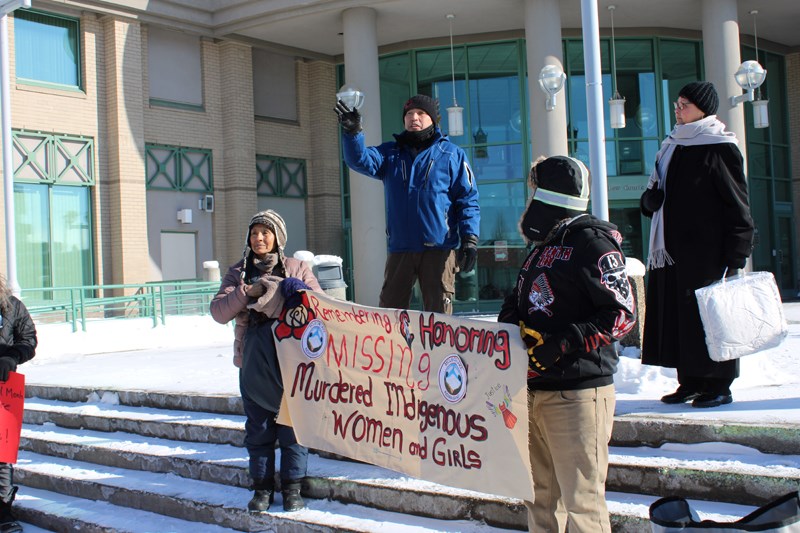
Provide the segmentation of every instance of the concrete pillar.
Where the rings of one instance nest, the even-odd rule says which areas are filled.
[[[257,211],[255,156],[255,131],[253,98],[252,55],[250,46],[229,41],[220,44],[220,78],[224,80],[226,96],[221,97],[223,161],[223,175],[215,178],[216,203],[224,208],[216,214],[215,239],[215,249],[222,252],[226,267],[242,257],[249,220]]]
[[[566,87],[557,96],[557,106],[553,111],[547,111],[545,107],[547,96],[538,85],[538,75],[543,67],[550,64],[557,65],[563,69],[561,25],[559,2],[555,0],[525,0],[525,31],[527,62],[529,83],[529,104],[532,156],[535,160],[539,156],[568,155],[567,131],[566,118],[567,114],[565,93]]]
[[[377,306],[383,281],[383,273],[386,256],[385,209],[383,186],[381,182],[351,171],[350,179],[354,294],[354,300],[361,305]],[[358,7],[343,11],[345,81],[365,93],[365,104],[361,111],[367,146],[381,144],[380,96],[376,12],[373,8]]]
[[[103,28],[105,52],[106,102],[106,125],[107,137],[104,141],[108,156],[107,174],[102,178],[108,188],[108,250],[111,255],[111,275],[107,282],[114,284],[131,284],[146,282],[150,273],[146,210],[142,208],[146,203],[144,117],[142,94],[143,71],[141,57],[143,47],[141,29],[138,22],[106,17],[103,21]]]
[[[728,131],[733,131],[739,140],[739,147],[746,161],[747,156],[745,138],[744,105],[752,105],[748,103],[741,103],[735,107],[731,106],[730,96],[742,94],[742,90],[735,81],[734,75],[741,62],[739,31],[736,0],[702,0],[702,30],[704,51],[705,79],[713,83],[718,91],[720,102],[717,116],[727,127]]]

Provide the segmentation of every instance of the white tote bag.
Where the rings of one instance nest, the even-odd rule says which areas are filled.
[[[701,319],[704,327],[706,344],[711,359],[718,362],[731,360],[779,345],[788,334],[788,327],[783,311],[782,302],[773,274],[769,272],[755,272],[736,277],[725,278],[695,291]]]

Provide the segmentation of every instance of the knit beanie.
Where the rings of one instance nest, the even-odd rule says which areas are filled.
[[[244,273],[247,267],[247,261],[251,252],[250,241],[250,232],[255,224],[262,224],[266,226],[273,232],[277,246],[278,259],[280,263],[284,263],[284,249],[286,244],[287,238],[286,224],[282,217],[276,212],[272,210],[266,210],[257,213],[251,218],[245,239],[245,246],[243,254],[244,263],[242,272]]]
[[[520,223],[520,230],[527,239],[533,242],[541,242],[559,221],[585,213],[588,207],[590,187],[589,182],[589,172],[585,165],[577,159],[565,156],[553,156],[538,163],[532,170],[532,180],[536,186],[536,190]]]
[[[719,98],[716,90],[713,84],[709,82],[698,81],[687,84],[680,90],[679,95],[687,99],[702,111],[706,116],[711,115],[715,115],[718,109],[719,103]]]
[[[418,94],[407,100],[403,107],[403,118],[410,109],[420,109],[430,116],[434,125],[438,124],[439,120],[439,103],[437,99],[424,95]]]

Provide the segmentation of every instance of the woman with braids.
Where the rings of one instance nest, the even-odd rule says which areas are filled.
[[[230,267],[210,305],[211,316],[219,323],[227,323],[235,319],[234,363],[239,369],[240,390],[246,415],[245,444],[249,454],[249,469],[254,495],[248,504],[249,511],[255,513],[267,511],[274,499],[275,481],[275,443],[279,441],[281,450],[280,476],[284,510],[293,512],[306,506],[300,494],[303,479],[306,475],[308,450],[297,442],[293,428],[276,423],[283,392],[281,375],[271,326],[281,312],[285,300],[291,297],[297,290],[306,289],[322,292],[317,279],[303,261],[283,256],[287,237],[285,222],[279,214],[271,209],[254,214],[249,224],[242,260]]]

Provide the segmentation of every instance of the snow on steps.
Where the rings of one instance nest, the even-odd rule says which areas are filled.
[[[800,473],[800,456],[763,454],[738,445],[716,443],[697,457],[702,445],[665,444],[659,448],[637,447],[612,447],[607,485],[608,490],[656,495],[681,494],[688,497],[754,505],[761,505],[796,488]],[[122,467],[174,472],[186,477],[219,481],[247,487],[247,455],[243,449],[214,443],[197,432],[191,442],[175,440],[173,431],[152,431],[156,424],[150,420],[145,435],[166,434],[173,440],[161,439],[124,432],[91,432],[61,428],[57,431],[48,431],[52,426],[25,425],[23,444],[26,448],[38,452],[78,458],[92,456],[92,461]],[[343,500],[355,491],[358,502],[375,499],[376,507],[390,505],[403,495],[402,488],[390,489],[383,485],[360,488],[365,482],[350,478],[346,484],[331,478],[338,474],[324,470],[327,464],[347,465],[348,470],[359,468],[380,472],[382,479],[402,478],[399,474],[369,466],[335,461],[313,456],[310,468],[309,494]],[[400,507],[401,512],[424,513],[426,509],[454,509],[453,514],[442,518],[452,519],[465,513],[506,526],[517,523],[508,513],[516,514],[521,507],[486,495],[466,492],[456,502],[429,501],[417,494],[418,508]],[[186,417],[194,416],[202,418],[199,414],[156,413],[150,411],[133,415],[137,420],[161,418],[167,427],[172,427],[171,421],[178,419],[177,427],[185,427]],[[106,414],[127,429],[140,427],[125,422],[132,408],[113,410]],[[40,410],[35,418],[40,422],[46,419],[45,404],[32,400],[31,405]],[[56,419],[63,418],[64,405],[51,406]],[[215,429],[208,431],[209,437],[215,436],[219,427],[206,418],[204,422]],[[70,422],[69,428],[82,427],[80,415]],[[220,420],[223,427],[232,424],[232,420]],[[437,484],[429,484],[431,493],[436,493]],[[324,472],[315,473],[319,463]]]
[[[148,472],[109,467],[99,470],[94,464],[66,459],[55,458],[25,452],[18,468],[25,473],[20,480],[26,485],[18,503],[21,515],[27,519],[36,518],[35,512],[55,514],[73,525],[69,527],[58,526],[59,531],[76,527],[82,531],[92,531],[88,524],[95,524],[95,531],[139,532],[146,531],[218,532],[234,530],[245,531],[315,532],[346,531],[430,531],[480,533],[499,532],[503,530],[464,520],[448,522],[404,515],[356,505],[310,500],[308,509],[291,513],[282,511],[282,499],[278,492],[271,512],[253,516],[242,509],[252,493],[246,489],[181,478],[173,474]]]
[[[148,392],[69,390],[34,386],[42,395],[53,400],[27,399],[24,431],[22,459],[41,453],[51,457],[19,463],[17,479],[24,485],[20,499],[31,485],[50,487],[43,480],[51,476],[34,468],[37,461],[85,460],[84,469],[103,479],[109,470],[123,468],[123,479],[142,474],[169,476],[179,488],[190,482],[213,484],[215,492],[239,491],[230,512],[248,517],[243,508],[249,498],[246,451],[241,448],[243,419],[233,398],[190,397]],[[667,441],[702,442],[702,438],[718,437],[722,441],[748,444],[738,460],[730,460],[730,444],[715,461],[713,450],[721,447],[716,442],[698,462],[698,448],[669,444],[661,448],[613,447],[608,489],[608,499],[615,533],[649,531],[647,508],[658,496],[677,495],[708,500],[692,502],[702,515],[716,516],[725,507],[720,519],[739,518],[754,508],[721,504],[713,500],[749,502],[743,493],[754,492],[756,503],[798,489],[798,456],[754,454],[753,448],[786,453],[797,439],[797,428],[764,428],[763,435],[754,427],[733,428],[728,424],[706,424],[694,427],[682,423],[627,415],[616,419],[614,441],[628,445],[638,443],[656,447]],[[421,520],[432,520],[435,525],[422,525],[420,531],[471,531],[495,531],[499,528],[525,529],[525,512],[521,502],[410,479],[394,472],[364,464],[331,460],[312,454],[304,494],[308,496],[310,512],[325,513],[326,531],[388,531],[377,522],[340,529],[339,522],[385,513],[393,516],[386,524],[401,524],[404,531]],[[224,503],[215,498],[207,505],[224,509]],[[67,480],[52,485],[60,492]],[[162,405],[183,411],[152,408]],[[118,403],[150,406],[132,407]],[[99,491],[101,499],[109,489]]]

